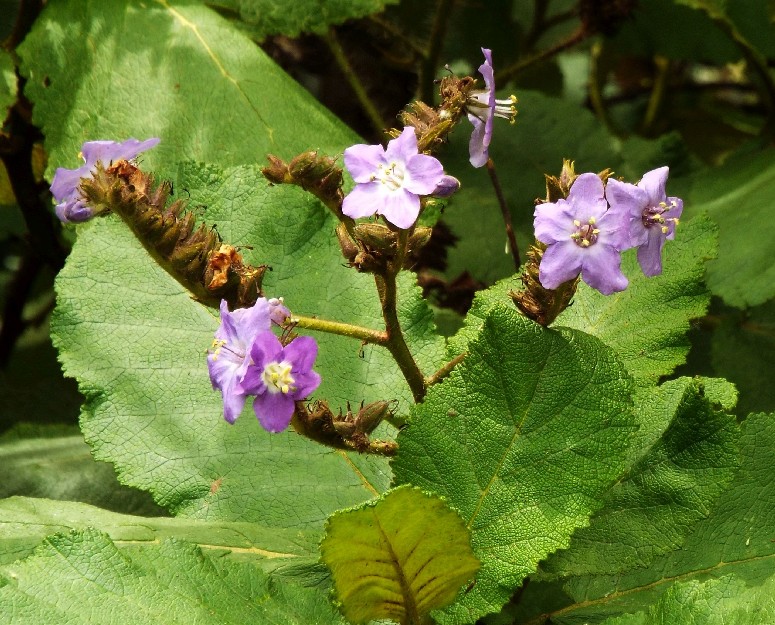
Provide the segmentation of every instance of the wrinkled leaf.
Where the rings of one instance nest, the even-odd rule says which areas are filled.
[[[601,495],[623,471],[634,423],[629,398],[632,383],[611,351],[595,338],[573,330],[547,330],[521,317],[516,311],[495,306],[484,322],[477,339],[470,344],[467,357],[444,382],[431,388],[425,401],[417,407],[413,422],[398,435],[399,452],[393,463],[397,484],[410,483],[442,496],[460,512],[472,534],[472,547],[483,564],[475,587],[437,618],[442,623],[471,623],[484,614],[498,610],[524,578],[535,570],[538,561],[557,549],[567,546],[574,529],[586,525],[590,516],[601,503]]]
[[[542,575],[615,574],[650,565],[655,556],[672,551],[680,546],[696,521],[707,516],[721,493],[729,484],[737,467],[738,457],[737,441],[739,434],[735,418],[706,399],[704,386],[700,381],[682,378],[655,389],[642,389],[635,397],[635,412],[640,426],[631,449],[634,462],[620,481],[606,494],[603,508],[593,517],[589,526],[576,531],[568,549],[553,555],[542,568]]]
[[[444,607],[453,601],[461,585],[474,576],[480,564],[471,551],[469,532],[460,516],[439,499],[412,488],[398,488],[385,494],[377,501],[366,504],[357,509],[339,512],[329,519],[321,546],[322,559],[331,570],[337,596],[344,614],[351,623],[365,623],[374,619],[388,619],[402,623],[420,623],[430,611]]]
[[[8,625],[31,625],[67,623],[141,625],[180,623],[194,623],[220,625],[252,623],[284,623],[302,625],[313,623],[341,623],[324,592],[274,580],[250,563],[239,563],[230,559],[208,557],[195,545],[176,540],[120,548],[104,534],[90,529],[49,536],[26,560],[0,568],[0,612]]]

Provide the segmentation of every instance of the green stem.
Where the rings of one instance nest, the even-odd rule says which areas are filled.
[[[506,203],[503,193],[496,171],[494,161],[490,157],[486,163],[486,167],[498,200],[508,240],[509,247],[515,264],[515,269],[518,271],[520,267],[520,256],[512,224],[511,214]]]
[[[428,51],[421,65],[419,81],[420,87],[420,99],[432,106],[434,95],[433,82],[436,70],[442,50],[449,19],[451,15],[455,0],[438,0],[438,2],[429,40]]]
[[[467,354],[467,352],[463,352],[445,364],[437,371],[426,379],[426,388],[440,382],[447,377],[458,364],[463,361]]]
[[[292,315],[291,321],[296,327],[354,338],[362,341],[368,343],[387,346],[388,342],[388,336],[386,333],[350,324],[311,317]]]
[[[369,97],[361,81],[353,69],[343,49],[340,44],[333,28],[330,28],[324,39],[332,53],[337,64],[344,74],[347,81],[353,90],[358,101],[362,107],[376,132],[381,136],[387,126],[374,104]]]
[[[383,316],[386,326],[387,340],[384,344],[393,356],[409,386],[415,402],[420,404],[426,393],[425,379],[410,351],[405,341],[397,314],[397,293],[396,274],[390,270],[384,275],[375,274],[375,280],[382,307]],[[400,263],[396,262],[396,266],[401,267]]]
[[[654,59],[656,67],[656,73],[653,86],[642,125],[642,133],[647,136],[656,120],[663,103],[669,78],[671,64],[669,60],[665,57],[657,55]]]

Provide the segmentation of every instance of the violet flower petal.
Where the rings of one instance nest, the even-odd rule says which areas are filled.
[[[295,406],[294,399],[287,395],[280,393],[270,393],[268,392],[255,397],[253,405],[254,412],[262,427],[270,433],[278,433],[286,429],[290,423],[294,412]]]
[[[288,361],[294,363],[294,369],[303,370],[311,370],[318,353],[318,345],[314,338],[307,336],[299,336],[289,343],[283,350],[283,358]]]
[[[469,153],[470,157],[469,161],[473,167],[478,168],[484,166],[489,158],[488,151],[489,141],[485,142],[486,131],[485,122],[473,115],[469,113],[468,118],[474,126],[469,142]]]
[[[120,160],[131,160],[135,158],[142,152],[150,149],[159,144],[161,138],[152,138],[142,141],[132,138],[122,142],[106,141],[93,141],[84,143],[82,147],[82,153],[86,162],[87,166],[92,167],[96,165],[97,161],[101,161],[106,167],[112,162],[116,162]]]
[[[566,242],[562,242],[551,245],[545,250],[539,266],[539,280],[542,286],[547,289],[555,289],[563,283],[576,278],[582,270],[582,258],[578,253],[576,244],[570,238]]]
[[[368,183],[372,181],[374,174],[380,166],[386,164],[385,155],[385,151],[381,145],[371,145],[359,144],[347,148],[344,152],[344,162],[347,169],[353,179],[356,183]]]
[[[427,195],[433,193],[440,182],[444,177],[443,165],[434,157],[423,154],[415,154],[408,159],[403,188],[413,194],[420,195]]]
[[[595,245],[590,254],[585,258],[581,272],[582,280],[605,295],[624,290],[628,285],[628,280],[621,271],[621,254],[611,246],[603,245]]]
[[[421,206],[420,200],[418,196],[406,190],[400,189],[395,192],[383,195],[383,204],[378,213],[385,217],[390,223],[399,228],[407,229],[411,227],[418,218]]]
[[[361,217],[366,217],[374,215],[378,212],[379,205],[383,202],[384,192],[384,185],[378,182],[373,182],[369,183],[359,184],[343,199],[342,210],[343,214],[354,219]]]

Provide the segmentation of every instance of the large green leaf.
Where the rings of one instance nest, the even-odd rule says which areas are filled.
[[[280,34],[291,37],[295,37],[304,32],[325,33],[329,26],[338,24],[350,19],[359,18],[382,11],[387,4],[397,4],[399,0],[327,0],[323,3],[319,0],[297,0],[290,2],[283,0],[205,0],[206,4],[224,10],[233,11],[247,24],[252,35],[260,40],[267,36]]]
[[[368,503],[357,509],[338,512],[329,519],[321,546],[322,559],[332,571],[333,580],[343,613],[351,623],[363,623],[375,619],[388,619],[402,623],[421,623],[431,610],[444,607],[453,601],[461,585],[476,573],[480,565],[471,550],[469,532],[460,516],[440,499],[409,487],[400,487],[387,493],[377,501]]]
[[[25,625],[87,623],[98,625],[138,625],[184,623],[214,624],[275,623],[306,625],[313,623],[330,624],[342,622],[321,590],[306,588],[273,579],[252,564],[219,557],[208,557],[195,545],[177,540],[147,543],[119,548],[105,535],[89,529],[48,537],[26,560],[0,568],[0,612],[8,625]]]
[[[606,494],[604,507],[594,516],[589,526],[574,533],[570,548],[551,557],[542,568],[542,575],[614,574],[649,565],[654,557],[674,550],[681,544],[695,522],[707,516],[719,495],[729,484],[737,467],[738,457],[737,441],[739,434],[735,418],[706,399],[704,386],[700,381],[682,378],[655,389],[642,389],[636,396],[636,411],[640,428],[635,436],[631,454],[635,460],[622,479]]]
[[[128,0],[60,0],[50,2],[19,50],[24,75],[28,80],[24,93],[34,102],[34,120],[46,136],[50,175],[57,166],[73,167],[81,164],[77,156],[84,140],[161,137],[161,144],[142,158],[146,164],[170,170],[179,160],[198,159],[223,165],[263,162],[268,151],[287,158],[312,147],[336,153],[358,138],[323,109],[305,90],[286,75],[253,42],[209,8],[182,0],[153,0],[141,4]]]
[[[111,465],[94,461],[86,444],[76,426],[64,427],[49,426],[45,427],[17,427],[0,438],[0,499],[16,495],[64,500],[73,500],[127,513],[143,515],[160,515],[164,512],[154,504],[148,494],[119,484]]]
[[[583,622],[599,622],[603,617],[647,610],[678,583],[735,575],[749,586],[756,586],[771,577],[775,560],[775,543],[771,540],[775,533],[775,482],[772,478],[775,461],[775,415],[757,414],[748,417],[742,425],[740,469],[708,518],[698,521],[680,549],[655,558],[650,566],[613,577],[609,575],[568,577],[558,582],[544,582],[537,578],[531,581],[521,599],[519,607],[504,615],[506,622],[537,625],[550,618],[552,623],[567,625]],[[765,625],[771,620],[751,621]]]
[[[772,198],[775,193],[775,150],[769,149],[762,152],[731,159],[723,166],[688,180],[688,192],[683,196],[686,217],[706,212],[719,226],[719,248],[718,259],[708,264],[707,279],[709,287],[713,293],[722,297],[727,303],[737,307],[756,306],[775,296],[775,265],[771,262],[775,251],[775,242],[769,234]]]
[[[691,320],[702,316],[707,310],[709,295],[703,285],[705,261],[715,255],[716,239],[715,227],[705,218],[682,223],[675,240],[668,243],[664,251],[662,276],[646,278],[639,267],[634,249],[623,254],[622,269],[631,282],[625,291],[609,296],[604,296],[581,282],[570,307],[560,315],[554,325],[571,327],[596,336],[615,350],[639,386],[650,386],[683,362],[689,349],[689,343],[685,335],[689,329]],[[517,291],[523,288],[517,276],[497,283],[491,288],[477,294],[463,330],[450,341],[451,353],[460,353],[475,334],[491,308],[497,305],[510,304],[509,291]]]
[[[568,546],[573,530],[588,523],[589,516],[600,506],[602,495],[626,467],[627,451],[634,424],[630,403],[631,382],[609,348],[593,337],[574,330],[547,330],[525,319],[512,309],[494,307],[484,322],[478,338],[470,344],[468,355],[444,382],[431,388],[424,403],[417,407],[414,421],[398,435],[399,452],[393,464],[397,483],[410,483],[441,495],[460,512],[472,534],[472,547],[483,565],[474,588],[441,614],[442,623],[469,623],[500,608],[523,578],[535,570],[538,561],[557,549]]]
[[[690,582],[676,584],[665,593],[656,604],[647,611],[606,619],[602,625],[661,625],[665,623],[701,623],[705,625],[766,625],[775,621],[775,577],[771,577],[762,585],[750,588],[742,581],[731,575],[721,578],[701,582],[694,580]]]

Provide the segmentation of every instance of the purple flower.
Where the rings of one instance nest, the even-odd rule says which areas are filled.
[[[450,197],[460,189],[461,185],[460,181],[455,177],[448,175],[443,175],[441,179],[434,190],[431,195],[438,198],[446,198]]]
[[[676,226],[682,213],[683,201],[676,197],[667,197],[665,189],[669,170],[666,166],[645,173],[637,186],[612,179],[608,181],[606,195],[612,208],[627,213],[629,221],[629,247],[638,247],[637,257],[644,274],[649,277],[660,275],[662,271],[661,253],[666,240],[674,238]]]
[[[109,141],[93,141],[84,143],[80,155],[86,163],[80,167],[76,169],[57,168],[51,186],[51,191],[57,203],[55,211],[58,218],[64,223],[86,221],[95,215],[93,209],[85,204],[79,190],[81,179],[91,177],[97,163],[101,162],[106,166],[112,162],[134,159],[143,151],[153,148],[160,142],[160,138],[150,138],[142,142],[132,138],[120,143]]]
[[[268,300],[269,310],[269,314],[271,322],[282,327],[285,322],[291,315],[290,311],[284,304],[284,300],[281,296],[280,298],[272,298]]]
[[[312,337],[297,337],[284,348],[272,331],[263,331],[256,336],[250,352],[252,363],[240,386],[249,394],[256,395],[253,406],[256,415],[262,426],[270,432],[279,432],[288,427],[295,409],[295,401],[304,399],[319,386],[321,378],[312,368],[317,352],[317,343]]]
[[[544,203],[536,207],[534,225],[537,239],[547,245],[539,267],[539,280],[546,289],[554,289],[564,282],[574,279],[580,274],[585,283],[606,295],[626,289],[628,281],[620,270],[621,258],[620,253],[627,245],[627,215],[619,210],[607,209],[603,183],[595,173],[584,173],[577,177],[571,188],[567,200],[561,199],[554,203]]]
[[[488,149],[491,141],[494,117],[499,117],[507,119],[513,124],[517,113],[515,106],[517,99],[513,94],[508,99],[496,100],[495,93],[494,71],[492,65],[492,54],[490,49],[481,48],[486,61],[479,67],[479,72],[483,76],[486,88],[482,90],[472,90],[469,95],[466,104],[467,117],[474,127],[469,144],[470,163],[477,168],[484,166],[489,158]]]
[[[243,390],[241,384],[251,363],[250,352],[257,335],[262,332],[268,331],[271,325],[271,306],[265,298],[259,298],[252,308],[239,308],[230,313],[226,301],[222,299],[220,307],[221,324],[215,334],[215,339],[208,355],[208,368],[213,388],[221,391],[224,405],[224,418],[230,423],[234,423],[242,410],[248,393]]]
[[[345,197],[342,208],[343,213],[352,218],[381,215],[395,226],[406,229],[412,226],[418,218],[421,204],[419,196],[432,194],[444,176],[442,165],[435,157],[418,153],[417,138],[413,127],[405,127],[401,135],[389,142],[386,149],[379,145],[354,145],[344,151],[344,161],[349,173],[357,184],[353,191]]]

